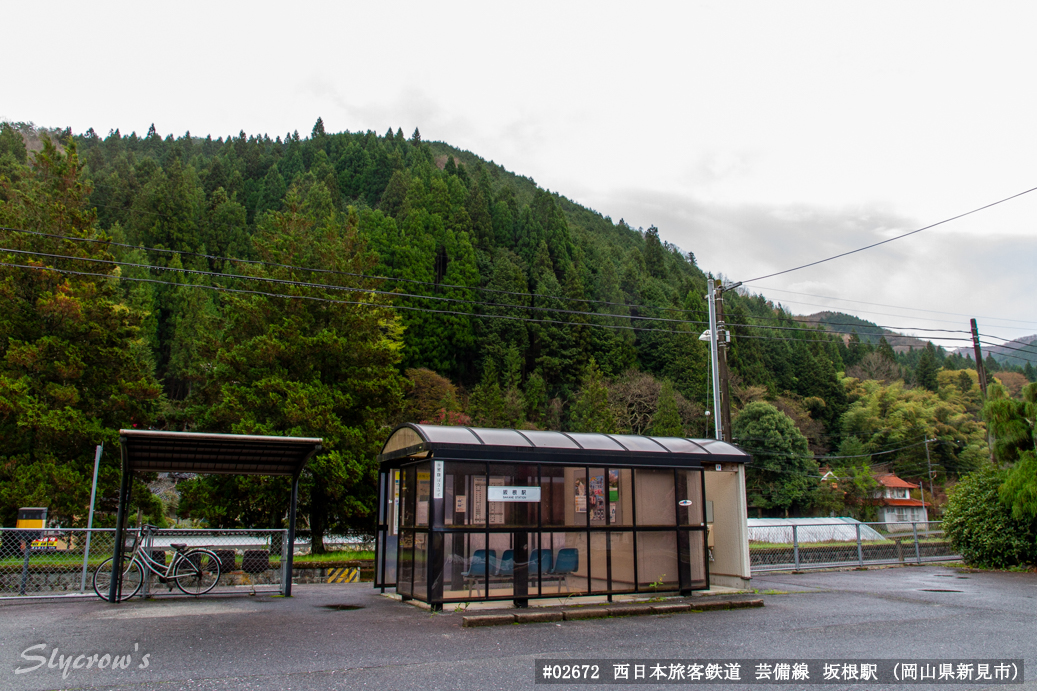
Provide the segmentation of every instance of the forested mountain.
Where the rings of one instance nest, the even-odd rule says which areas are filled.
[[[661,240],[658,228],[634,228],[590,210],[476,155],[397,131],[327,133],[319,119],[308,135],[164,136],[56,132],[31,153],[18,129],[5,124],[0,135],[0,211],[5,263],[54,269],[0,267],[15,312],[0,318],[3,365],[0,382],[0,426],[6,446],[0,499],[5,523],[17,506],[38,504],[65,482],[78,487],[88,473],[93,443],[116,440],[113,430],[132,424],[166,429],[323,436],[329,451],[314,462],[303,498],[313,533],[367,525],[371,511],[373,458],[391,425],[404,420],[558,429],[711,436],[708,347],[698,337],[706,326],[706,276],[691,253]],[[791,419],[812,453],[859,465],[872,453],[911,446],[904,454],[882,457],[917,477],[917,439],[939,435],[938,469],[950,478],[983,460],[985,441],[969,360],[929,346],[898,355],[885,340],[844,339],[805,324],[761,296],[731,291],[725,295],[735,412],[751,404],[774,406]],[[65,292],[84,302],[99,299],[119,316],[124,342],[110,346],[133,354],[107,385],[123,392],[125,406],[80,395],[80,365],[43,373],[35,364],[58,342],[72,364],[75,338],[59,332],[40,307]],[[221,525],[281,525],[284,497],[276,483],[198,478],[183,483],[178,513]],[[768,451],[768,437],[754,432],[736,440],[759,454],[751,501],[758,512],[826,511],[831,500],[816,493],[817,461]],[[29,415],[29,409],[69,410],[61,449],[44,445],[38,437],[58,423]],[[795,492],[786,491],[787,463],[814,468]],[[76,498],[58,515],[80,521]],[[101,478],[110,495],[117,471]]]
[[[849,335],[855,332],[862,342],[877,346],[883,337],[892,346],[895,352],[908,352],[914,348],[925,348],[926,342],[915,337],[905,335],[852,315],[840,312],[825,311],[797,318],[798,321],[811,325],[820,324],[829,332]]]

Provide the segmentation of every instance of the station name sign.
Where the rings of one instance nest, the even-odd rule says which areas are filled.
[[[488,501],[493,502],[541,502],[541,487],[508,487],[490,486],[488,489]]]

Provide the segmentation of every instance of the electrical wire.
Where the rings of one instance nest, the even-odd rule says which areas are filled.
[[[1037,190],[1037,186],[999,200],[923,227],[885,240],[852,250],[785,270],[746,280],[742,283],[749,283],[789,273],[820,264],[886,244],[965,217],[979,212],[1033,192]]]
[[[647,331],[654,333],[666,333],[688,335],[690,332],[619,325],[588,323],[527,318],[504,315],[496,315],[413,307],[401,305],[342,300],[303,295],[294,295],[189,283],[177,283],[159,280],[79,271],[42,266],[24,265],[5,262],[0,262],[0,267],[8,267],[44,271],[52,271],[64,274],[96,277],[115,280],[157,284],[179,287],[197,288],[230,293],[259,295],[259,296],[361,306],[395,310],[464,316],[478,318],[489,318],[532,323],[597,328],[604,328],[616,330]]]
[[[756,287],[762,290],[765,290],[830,300],[884,307],[905,310],[974,318],[987,320],[1004,321],[1008,321],[1037,326],[1037,322],[1010,319],[1006,318],[975,315],[901,306],[881,303],[875,303],[836,297],[819,295],[781,289],[760,287]],[[903,316],[901,315],[890,315],[893,316]]]
[[[467,299],[404,293],[351,286],[343,286],[238,274],[223,274],[215,272],[88,257],[82,257],[9,248],[0,248],[0,252],[4,252],[51,259],[61,259],[145,269],[155,271],[166,271],[228,279],[240,279],[252,281],[321,289],[374,294],[496,308],[506,307],[515,309],[566,314],[589,317],[600,317],[681,324],[706,325],[706,322],[637,315],[627,315],[591,312],[530,305],[512,305],[496,303],[485,303]],[[817,328],[791,327],[730,323],[729,327],[791,331],[821,335],[832,338],[836,336]],[[565,300],[557,296],[533,295],[537,297]],[[947,338],[942,340],[971,340]],[[742,336],[748,338],[761,338],[757,337]]]
[[[671,311],[693,314],[706,314],[702,311],[679,308],[641,305],[608,301],[558,296],[547,296],[536,293],[509,291],[472,286],[464,286],[333,270],[200,253],[184,252],[163,248],[138,246],[93,238],[82,238],[9,227],[0,226],[1,230],[74,241],[99,243],[133,249],[196,257],[226,262],[270,266],[295,270],[341,275],[372,280],[409,283],[434,287],[438,289],[449,288],[494,293],[526,298],[549,297],[566,301],[617,306],[644,311],[648,310]],[[608,316],[620,318],[646,319],[705,325],[706,321],[686,320],[669,320],[659,317],[644,317],[640,315],[615,315],[603,313],[581,312],[589,316]],[[971,333],[966,330],[954,330],[917,327],[874,325],[875,328],[954,333]],[[459,301],[454,299],[394,292],[392,293],[405,297],[422,297],[434,300]],[[541,311],[556,311],[551,309],[543,310],[531,306],[503,304],[504,306]],[[824,322],[829,325],[868,328],[858,324],[837,322]],[[767,325],[729,323],[728,326],[745,326],[751,328],[761,328]],[[753,320],[787,320],[782,317],[763,317],[751,316]],[[792,330],[796,327],[766,327]],[[153,267],[157,270],[164,270],[168,267]],[[800,330],[813,331],[813,327]]]
[[[72,241],[98,243],[130,249],[181,255],[235,263],[269,266],[294,270],[347,276],[366,279],[431,286],[438,289],[444,288],[470,290],[521,297],[546,297],[535,293],[510,291],[481,287],[431,282],[414,279],[388,277],[270,262],[229,257],[161,248],[141,246],[94,238],[83,238],[3,226],[0,226],[0,230],[34,235]],[[690,310],[682,308],[649,306],[582,298],[560,298],[568,301],[626,307],[631,309],[671,311],[702,315],[709,314],[703,310]]]
[[[887,455],[926,444],[922,441],[894,449],[884,451],[850,455],[805,456],[776,452],[754,451],[751,449],[745,449],[752,454],[772,456],[781,456],[789,458],[796,458],[818,460],[822,460],[841,459],[871,457],[881,455]]]
[[[980,344],[993,348],[1015,351],[1037,356],[1037,351],[1014,348],[1004,345],[995,344],[980,340]],[[1019,355],[1009,355],[1002,353],[998,353],[1007,358],[1009,357],[1033,363],[1037,362],[1037,360],[1032,360]],[[987,352],[990,354],[991,350]]]
[[[155,271],[166,271],[228,279],[240,279],[252,281],[347,292],[359,292],[371,294],[445,302],[484,307],[505,308],[591,317],[599,317],[705,326],[707,322],[656,317],[590,312],[531,305],[513,305],[494,303],[485,303],[467,299],[404,293],[351,286],[343,286],[238,274],[223,274],[215,272],[95,258],[4,248],[0,248],[0,252],[4,252],[51,259],[61,259],[145,269]],[[791,331],[814,334],[835,338],[835,334],[816,328],[789,327],[730,323],[729,327]],[[953,340],[968,341],[972,339],[944,337],[940,340]],[[534,295],[536,297],[565,300],[557,296]],[[744,335],[743,338],[763,338]]]
[[[527,305],[514,305],[495,303],[485,303],[459,298],[403,293],[351,286],[343,286],[238,274],[227,274],[183,268],[169,267],[87,257],[80,257],[6,248],[0,247],[0,251],[32,256],[90,262],[111,265],[216,277],[224,279],[240,279],[253,281],[337,291],[354,292],[464,304],[483,307],[506,308],[577,315],[591,317],[607,317],[640,321],[656,321],[670,323],[703,325],[707,322],[635,315],[625,315],[591,312]],[[536,295],[538,297],[559,300],[566,300],[560,296]]]
[[[161,248],[141,247],[92,238],[81,238],[8,227],[0,227],[3,230],[59,239],[99,243],[124,247],[130,249],[140,249],[238,263],[269,266],[297,270],[340,275],[373,280],[395,281],[446,288],[481,291],[528,298],[547,297],[562,300],[622,306],[633,309],[646,310],[677,311],[687,313],[701,313],[697,311],[676,308],[652,307],[612,302],[539,295],[534,293],[524,293],[450,284],[439,284],[411,279],[396,279],[372,275],[254,260],[250,260],[199,253],[183,252]],[[638,315],[622,315],[526,305],[515,305],[495,303],[481,303],[471,300],[368,289],[320,284],[311,284],[312,287],[337,290],[355,290],[375,293],[380,292],[409,298],[487,306],[509,307],[534,311],[607,317],[625,319],[706,325],[705,321],[671,319]],[[782,330],[815,332],[819,329],[731,323],[727,325],[749,328],[769,328]],[[232,276],[252,280],[266,280],[237,274],[231,275],[187,269],[176,269],[183,272],[223,277]],[[928,329],[921,327],[895,327],[875,325],[879,328],[896,328],[947,333],[959,332],[968,333],[962,330]],[[159,271],[172,269],[165,267],[127,262],[114,262],[118,264]],[[66,257],[72,259],[101,262],[112,261],[87,258]],[[35,253],[39,256],[63,257],[67,255],[48,255],[44,253]],[[831,323],[833,325],[859,326],[855,324]],[[969,340],[961,339],[941,338],[938,340]],[[7,250],[27,254],[25,250]]]

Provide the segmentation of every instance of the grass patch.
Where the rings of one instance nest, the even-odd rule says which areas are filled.
[[[342,550],[329,552],[322,554],[313,554],[297,555],[293,558],[296,563],[301,562],[305,562],[309,563],[316,562],[335,562],[361,560],[362,561],[373,561],[375,556],[374,551],[368,550]]]
[[[66,566],[83,565],[83,553],[68,555],[52,552],[33,553],[30,559],[30,568],[35,568],[43,566]],[[7,558],[0,560],[0,567],[21,567],[24,562],[24,556],[20,556]],[[94,568],[111,555],[106,554],[96,558],[92,556],[88,559],[88,568]]]

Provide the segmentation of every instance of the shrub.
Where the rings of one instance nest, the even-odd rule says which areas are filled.
[[[1000,501],[999,490],[1008,472],[988,466],[963,478],[951,493],[945,514],[943,526],[954,547],[968,564],[998,568],[1004,568],[1027,563],[1037,563],[1037,521],[1014,519],[1010,509]]]

